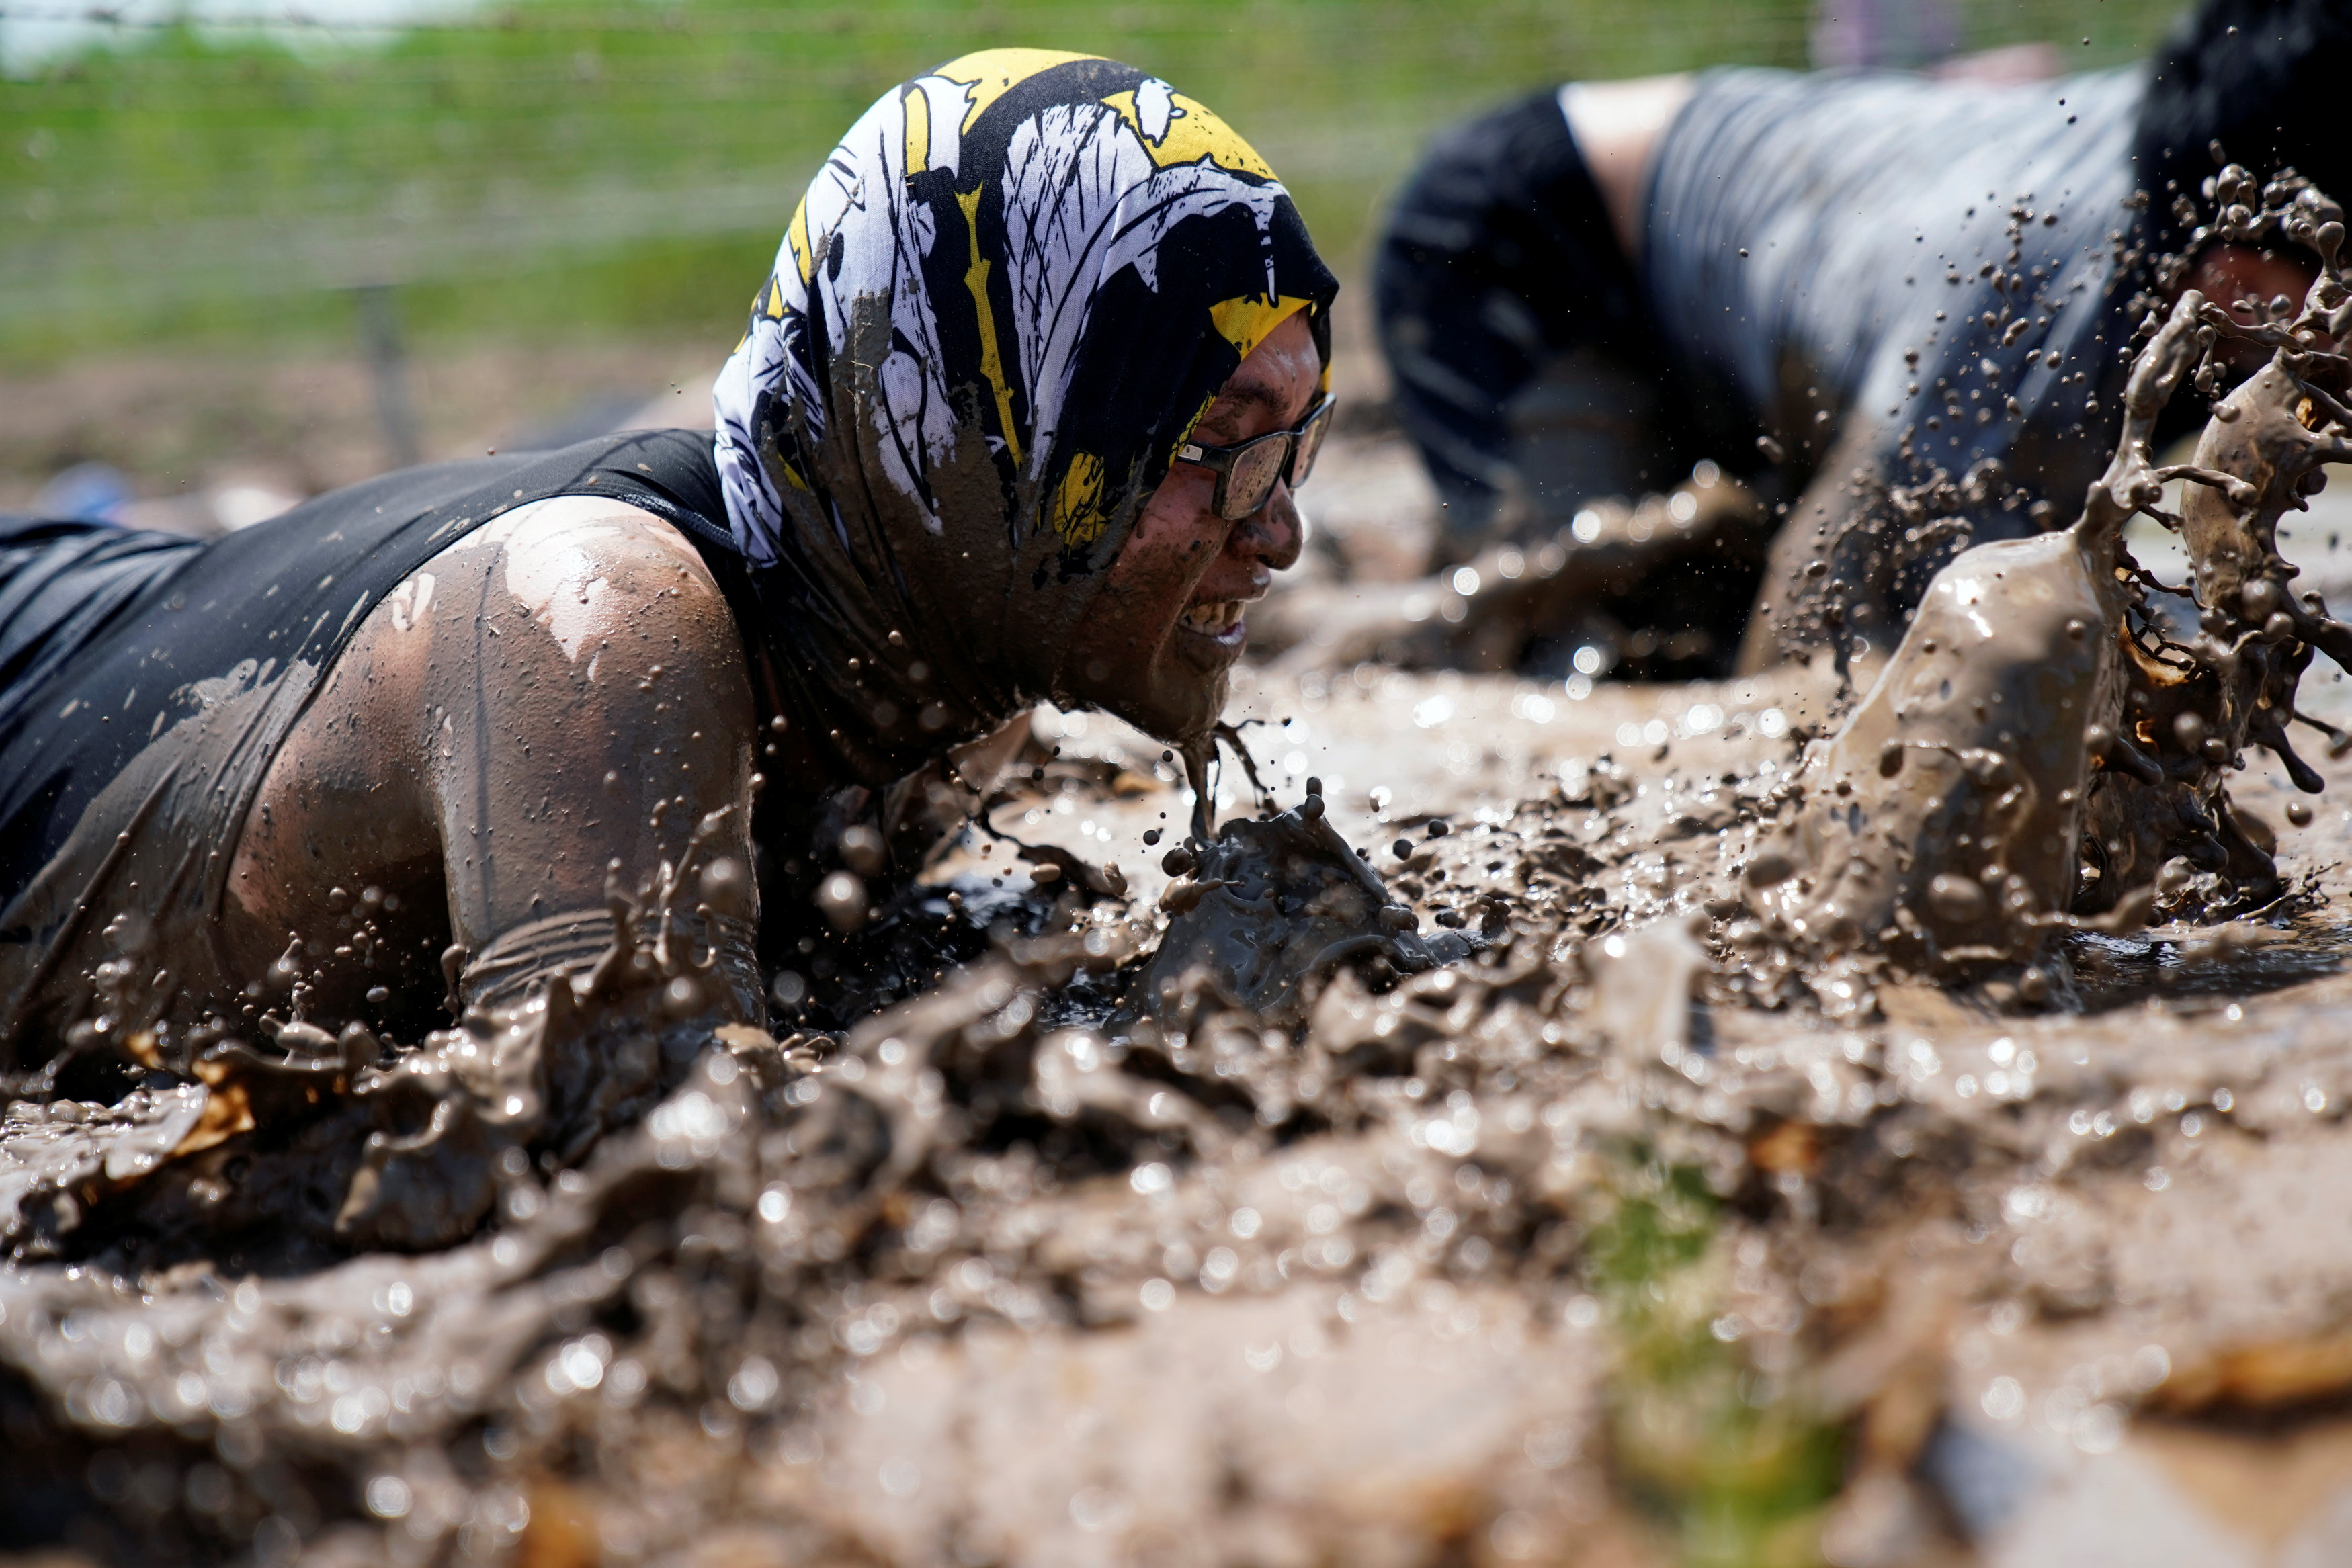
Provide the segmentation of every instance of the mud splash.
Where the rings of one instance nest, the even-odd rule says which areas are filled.
[[[2111,738],[2123,716],[2122,646],[2128,597],[2121,581],[2121,527],[2137,506],[2159,492],[2144,448],[2157,415],[2191,359],[2198,298],[2192,294],[2134,367],[2120,453],[2075,525],[2062,532],[1965,550],[1933,579],[1905,638],[1851,718],[1797,782],[1807,797],[1789,831],[1761,851],[1747,874],[1768,930],[1831,952],[1863,946],[1866,935],[1923,962],[2031,957],[2039,937],[2073,903],[2086,785],[2094,767],[2119,751]]]
[[[1708,609],[1737,614],[1738,605],[1710,603],[1727,591],[1744,591],[1761,570],[1769,534],[1765,510],[1752,493],[1708,462],[1665,494],[1597,500],[1546,538],[1492,548],[1435,580],[1402,584],[1311,585],[1286,591],[1251,615],[1251,650],[1289,672],[1375,660],[1402,668],[1454,668],[1491,672],[1536,666],[1591,674],[1612,669],[1636,680],[1728,665],[1735,647],[1688,604],[1633,602],[1645,582],[1678,581]],[[1578,648],[1589,650],[1585,665],[1572,664]]]
[[[1383,979],[1421,973],[1469,955],[1471,945],[1450,932],[1423,939],[1414,912],[1390,897],[1387,886],[1328,823],[1319,779],[1310,779],[1301,805],[1266,819],[1235,819],[1205,846],[1196,839],[1169,852],[1162,868],[1180,874],[1159,902],[1173,917],[1151,958],[1136,977],[1129,1005],[1169,1023],[1196,1013],[1205,994],[1223,1007],[1255,1015],[1275,1029],[1288,1029],[1304,1021],[1323,980],[1341,963],[1368,962]]]
[[[2141,509],[2180,534],[2189,555],[2200,634],[2185,646],[2154,633],[2143,596],[2137,633],[2126,642],[2131,693],[2123,737],[2149,766],[2114,768],[2091,802],[2103,877],[2111,888],[2147,882],[2171,853],[2260,901],[2275,885],[2267,828],[2246,822],[2229,802],[2224,778],[2250,745],[2273,752],[2301,792],[2318,793],[2321,778],[2290,746],[2288,726],[2302,721],[2321,733],[2333,757],[2351,744],[2341,730],[2297,713],[2296,690],[2316,651],[2341,666],[2352,660],[2352,631],[2332,618],[2321,596],[2291,588],[2300,570],[2278,552],[2278,522],[2326,483],[2319,466],[2347,456],[2347,335],[2352,335],[2352,298],[2341,275],[2342,209],[2302,180],[2284,177],[2261,189],[2242,167],[2228,165],[2215,180],[2222,214],[2206,236],[2252,244],[2281,236],[2322,257],[2323,270],[2300,305],[2273,300],[2269,321],[2249,329],[2208,302],[2193,309],[2200,384],[2210,389],[2219,372],[2218,352],[2232,339],[2273,350],[2271,361],[2219,402],[2189,464],[2174,470],[2190,480],[2179,517],[2163,514],[2147,496],[2134,497]]]
[[[0,1234],[16,1260],[99,1256],[155,1267],[205,1255],[269,1270],[309,1266],[352,1249],[446,1248],[473,1234],[494,1209],[503,1172],[572,1165],[605,1134],[640,1119],[709,1038],[691,1022],[706,1011],[709,987],[725,984],[715,953],[694,938],[708,921],[743,917],[745,878],[734,862],[704,853],[724,822],[723,810],[698,825],[682,865],[663,864],[656,880],[633,896],[614,880],[606,890],[611,936],[602,958],[504,1007],[471,1009],[457,1026],[402,1050],[354,1022],[334,1037],[310,1023],[270,1018],[268,1045],[233,1039],[167,1048],[143,1033],[123,1042],[143,1084],[112,1108],[68,1101],[16,1103],[5,1147]],[[694,918],[679,906],[696,895]]]
[[[68,1254],[0,1270],[0,1413],[21,1462],[0,1470],[0,1516],[112,1562],[2211,1561],[2217,1534],[2329,1561],[2341,1496],[2326,1403],[2351,1388],[2342,822],[2288,818],[2269,873],[2294,896],[2185,869],[2156,893],[2164,925],[2092,933],[2090,901],[2032,880],[2070,862],[2032,836],[2074,787],[2081,845],[2137,754],[2236,817],[2269,809],[2261,769],[2227,768],[2228,746],[2259,745],[2296,648],[2327,647],[2325,609],[2298,598],[2313,632],[2246,642],[2248,587],[2290,580],[2274,551],[2242,580],[2213,647],[2277,656],[2234,709],[2199,686],[2212,780],[2136,684],[2153,591],[2121,556],[2102,580],[2079,537],[2023,563],[2082,594],[2008,607],[1994,631],[2055,651],[2047,689],[2016,659],[1984,675],[1988,709],[2081,714],[2029,750],[1969,707],[1855,710],[1885,728],[1812,742],[1835,672],[1777,686],[1590,687],[1347,669],[1265,680],[1250,699],[1267,778],[1318,779],[1306,806],[1198,829],[1165,894],[1146,856],[1115,885],[1103,852],[1219,806],[1197,774],[1196,799],[1065,756],[998,809],[1032,872],[952,863],[864,934],[912,945],[933,926],[979,955],[927,980],[911,945],[885,989],[913,992],[843,1029],[694,1030],[661,1009],[688,948],[616,910],[613,1002],[629,1030],[552,1029],[544,1015],[450,1031],[434,1077],[478,1128],[488,1194],[468,1239],[417,1250],[319,1241],[273,1251],[182,1218],[175,1252],[125,1206],[271,1126],[340,1128],[277,1169],[348,1171],[370,1126],[320,1110],[398,1065],[288,1029],[111,1103],[12,1106],[0,1184]],[[2017,923],[2046,989],[2013,962],[1916,979],[1856,933],[1828,954],[1773,933],[1747,901],[1784,835],[1834,801],[1932,816],[1906,789],[1934,777],[1981,813],[1849,883],[1933,912],[1937,877],[1968,874],[1991,908],[2026,876]],[[2259,1526],[2235,1520],[2210,1482],[2281,1473]],[[633,1103],[600,1106],[548,1075],[551,1057],[627,1085]],[[253,1212],[311,1216],[330,1239],[349,1183]],[[2264,451],[2339,437],[2297,400]],[[2115,496],[2146,515],[2152,456],[2124,454]],[[498,1130],[519,1081],[543,1096],[532,1130]],[[2330,346],[2273,349],[2323,392]],[[2284,495],[2214,443],[2195,465]],[[2193,369],[2210,318],[2158,337]],[[1907,647],[1888,668],[1923,681],[1948,655]],[[1979,926],[1923,927],[1948,959]]]
[[[2158,869],[2175,858],[2212,876],[2202,901],[2215,910],[2266,904],[2282,893],[2264,828],[2249,826],[2230,800],[2224,779],[2252,743],[2273,752],[2300,789],[2317,792],[2322,781],[2288,744],[2298,679],[2318,650],[2352,661],[2352,630],[2331,619],[2317,593],[2294,600],[2274,536],[2281,512],[2302,504],[2307,475],[2352,448],[2326,428],[2346,416],[2331,392],[2352,368],[2341,350],[2352,305],[2336,267],[2344,234],[2340,208],[2291,178],[2263,191],[2259,213],[2235,204],[2221,233],[2247,241],[2275,226],[2321,256],[2325,267],[2293,319],[2250,329],[2189,289],[2138,354],[2126,389],[2119,451],[2068,530],[1965,550],[1934,579],[1903,641],[1852,717],[1798,781],[1807,796],[1789,831],[1750,862],[1747,876],[1767,930],[1831,952],[1869,944],[1927,967],[1967,961],[2031,963],[2050,931],[2080,927],[2077,906],[2107,911],[2100,929],[2129,929],[2154,905]],[[2158,467],[2149,451],[2157,419],[2185,375],[2212,387],[2216,346],[2231,335],[2273,349],[2273,361],[2219,402],[2191,463]],[[2123,528],[2137,513],[2151,516],[2185,538],[2202,632],[2185,646],[2155,632],[2147,576],[2123,548]],[[2252,177],[2233,164],[2218,178],[2222,200],[2254,195]],[[2181,516],[2156,507],[2172,479],[2189,482]]]
[[[118,1254],[0,1273],[11,1428],[39,1458],[5,1480],[11,1518],[77,1516],[79,1549],[114,1561],[639,1562],[720,1550],[756,1561],[1025,1562],[1321,1550],[1505,1563],[1605,1547],[1634,1561],[1751,1562],[1778,1550],[1889,1563],[2021,1527],[2061,1458],[2108,1442],[2129,1409],[2306,1397],[2332,1319],[2317,1296],[2284,1313],[2259,1281],[2292,1267],[2306,1291],[2331,1277],[2319,1235],[2221,1301],[2147,1293],[2179,1245],[2148,1184],[2231,1217],[2334,1169],[2351,1080],[2325,977],[2225,1025],[2208,992],[2185,1011],[2132,1009],[2129,1051],[2067,1019],[1946,1012],[1883,984],[1884,1016],[1831,1023],[1804,988],[1761,998],[1718,958],[1706,878],[1657,876],[1763,821],[1778,769],[1602,760],[1587,752],[1509,811],[1458,810],[1450,831],[1369,820],[1327,779],[1323,821],[1346,841],[1412,828],[1393,885],[1403,901],[1495,926],[1487,952],[1392,985],[1340,967],[1299,1030],[1276,1030],[1203,988],[1180,1022],[1067,1023],[1056,1001],[1134,963],[1139,910],[1040,888],[1080,929],[1022,939],[845,1032],[782,1041],[730,1030],[643,1120],[566,1170],[500,1156],[486,1232],[453,1248],[273,1270]],[[2247,997],[2220,950],[2197,960],[2216,989]],[[1990,1502],[1967,1481],[1990,1465],[2016,1482]]]

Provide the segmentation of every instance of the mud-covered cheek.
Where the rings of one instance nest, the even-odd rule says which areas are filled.
[[[1169,540],[1148,549],[1113,585],[1125,616],[1178,616],[1209,561],[1208,541],[1194,537],[1181,540]]]

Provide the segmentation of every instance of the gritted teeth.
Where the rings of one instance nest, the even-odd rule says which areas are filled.
[[[1200,603],[1189,607],[1181,617],[1181,624],[1188,630],[1206,635],[1219,636],[1236,630],[1241,624],[1244,608],[1243,601],[1234,599]]]

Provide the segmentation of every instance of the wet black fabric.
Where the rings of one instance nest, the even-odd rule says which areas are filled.
[[[2136,69],[2105,71],[2017,86],[1940,83],[1894,71],[1818,76],[1758,68],[1709,71],[1661,141],[1646,198],[1645,285],[1679,357],[1726,376],[1781,440],[1819,461],[1842,443],[1849,464],[1886,483],[1916,483],[1937,470],[1957,476],[1992,458],[2070,522],[2112,448],[2132,298],[2143,276],[2129,241],[2142,231],[2129,140],[2145,79]],[[1976,542],[2035,531],[2027,513],[1990,508],[1971,519]]]
[[[1436,141],[1398,199],[1378,246],[1373,280],[1381,343],[1392,371],[1397,412],[1428,463],[1456,535],[1477,535],[1515,477],[1507,406],[1538,375],[1561,359],[1588,350],[1629,373],[1653,407],[1679,400],[1674,379],[1656,355],[1654,325],[1553,91],[1547,89],[1450,131]]]
[[[602,438],[552,453],[518,455],[408,469],[316,498],[273,520],[202,545],[145,534],[89,535],[75,525],[40,524],[0,539],[0,607],[23,602],[0,626],[14,680],[0,695],[0,1059],[42,1007],[41,987],[95,920],[134,906],[158,923],[214,926],[233,846],[261,780],[326,670],[371,608],[433,556],[496,517],[530,501],[563,496],[609,496],[662,516],[695,538],[745,624],[751,590],[726,528],[709,434],[661,430]],[[198,994],[207,988],[205,955],[187,954],[180,982]]]
[[[0,728],[5,728],[47,680],[142,592],[202,547],[201,541],[183,536],[124,528],[100,523],[0,517]]]

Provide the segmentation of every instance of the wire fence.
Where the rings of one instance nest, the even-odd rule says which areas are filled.
[[[1004,43],[1073,48],[1132,60],[1213,101],[1282,171],[1320,240],[1344,265],[1433,130],[1505,95],[1557,81],[1738,62],[1801,66],[1817,17],[1811,0],[1494,0],[1472,9],[1444,0],[1198,0],[1186,6],[901,0],[767,5],[724,0],[523,4],[419,16],[255,8],[194,16],[52,5],[0,5],[0,42],[34,28],[80,27],[93,38],[0,76],[0,356],[109,338],[166,336],[192,319],[261,332],[301,317],[300,298],[372,285],[425,285],[487,298],[521,277],[562,297],[572,271],[656,246],[711,273],[713,319],[731,319],[750,293],[809,172],[847,123],[889,84],[963,50]],[[2069,66],[2114,63],[2144,55],[2179,0],[1948,0],[1948,46],[1967,49],[2037,39],[2063,43]],[[592,326],[633,326],[626,288],[549,305]],[[1823,0],[1906,10],[1896,0]]]

